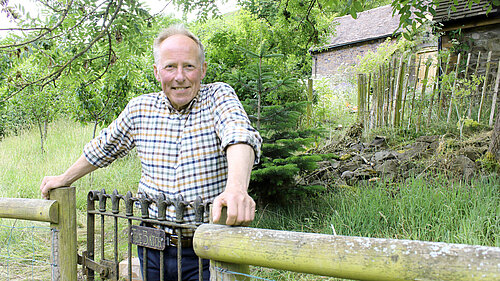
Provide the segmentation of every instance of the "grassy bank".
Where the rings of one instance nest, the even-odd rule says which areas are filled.
[[[496,176],[474,180],[469,183],[459,183],[453,182],[444,177],[436,177],[425,179],[411,179],[404,183],[392,185],[381,184],[339,190],[325,194],[318,198],[309,198],[300,203],[281,207],[271,206],[259,211],[254,226],[261,228],[266,228],[354,236],[447,242],[500,247],[500,237],[499,194],[500,178]]]
[[[334,191],[311,198],[304,198],[299,202],[291,202],[286,206],[268,205],[258,209],[253,227],[342,235],[434,241],[493,246],[500,247],[500,222],[499,193],[500,179],[497,175],[473,180],[467,183],[451,181],[444,176],[432,175],[397,184],[381,182],[373,185],[348,188],[338,188]],[[47,152],[41,153],[37,131],[26,132],[19,136],[5,138],[0,143],[0,197],[40,198],[39,185],[43,176],[60,174],[80,156],[84,144],[90,140],[92,135],[92,126],[84,126],[68,121],[60,121],[51,125],[45,147]],[[89,190],[104,189],[111,193],[115,188],[123,195],[129,190],[135,193],[140,175],[140,164],[134,152],[128,156],[116,161],[110,167],[96,171],[91,178],[87,176],[76,182],[79,229],[79,242],[85,241],[84,233],[86,196]],[[277,280],[318,280],[318,277],[265,269],[257,268],[251,272],[262,277]],[[8,231],[1,229],[0,242],[4,242],[0,247],[4,249],[8,238]],[[18,221],[17,226],[28,225],[31,223]],[[10,243],[8,247],[17,247]]]

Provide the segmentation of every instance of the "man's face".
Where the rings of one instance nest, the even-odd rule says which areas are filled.
[[[154,72],[156,79],[160,82],[162,89],[174,108],[181,109],[188,104],[197,94],[200,88],[201,80],[205,77],[206,71],[206,62],[202,67],[199,56],[199,48],[195,41],[184,35],[177,34],[169,37],[162,42],[159,47],[158,60],[154,65]]]

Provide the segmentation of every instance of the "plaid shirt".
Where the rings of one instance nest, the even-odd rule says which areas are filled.
[[[224,190],[227,178],[227,162],[224,151],[230,144],[245,143],[253,147],[257,163],[260,156],[260,147],[262,140],[258,132],[253,128],[243,108],[234,91],[229,85],[222,83],[214,83],[201,86],[199,93],[185,109],[178,111],[172,107],[167,97],[161,92],[142,95],[131,100],[119,117],[115,120],[84,148],[84,154],[89,163],[97,167],[105,167],[117,158],[125,156],[132,148],[137,147],[137,152],[142,164],[142,173],[138,190],[154,198],[160,193],[164,193],[166,198],[173,199],[181,195],[189,202],[200,196],[205,201],[215,198]],[[194,223],[194,210],[188,206],[184,216],[185,222]],[[171,206],[167,209],[167,220],[175,221],[175,207]],[[157,206],[153,203],[150,207],[150,216],[157,217]]]

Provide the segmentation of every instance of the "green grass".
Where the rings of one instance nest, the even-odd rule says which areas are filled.
[[[258,208],[253,227],[330,234],[334,232],[339,235],[408,239],[493,246],[500,247],[500,207],[499,196],[500,177],[496,175],[473,180],[469,183],[457,182],[440,175],[432,175],[397,184],[381,182],[373,185],[348,188],[334,187],[333,191],[313,197],[303,198],[286,206],[269,205]],[[40,198],[39,185],[44,175],[59,175],[80,156],[83,147],[92,137],[92,126],[84,126],[68,121],[58,121],[50,126],[45,153],[40,152],[39,138],[36,131],[28,131],[19,136],[7,137],[0,142],[0,197]],[[88,191],[105,189],[110,194],[116,187],[121,195],[130,190],[135,194],[140,176],[140,164],[134,151],[128,156],[116,161],[108,168],[100,169],[93,174],[91,185],[89,175],[74,183],[77,188],[78,230],[79,252],[85,249],[85,210]],[[262,268],[252,268],[252,273],[261,277],[276,280],[338,280],[333,278],[328,278]],[[35,246],[29,243],[11,243],[9,247],[22,247],[16,251],[30,254],[33,247],[47,247],[47,243],[43,242],[35,242]],[[8,233],[1,229],[0,241],[7,241]],[[125,252],[126,244],[124,237],[120,245],[121,253]],[[34,223],[18,221],[16,226],[27,226]],[[106,248],[106,252],[111,254],[112,250],[110,243]],[[107,222],[107,228],[112,226],[110,218]],[[6,220],[0,220],[0,224],[6,224]],[[113,237],[106,234],[106,238]]]
[[[51,248],[46,246],[40,247],[40,245],[50,245],[51,241],[51,231],[48,223],[32,222],[27,222],[15,220],[7,220],[3,219],[0,224],[0,280],[26,280],[28,276],[32,280],[50,280],[51,274],[51,269],[49,256]]]
[[[365,186],[349,188],[339,188],[334,192],[326,193],[314,198],[305,198],[299,202],[291,202],[286,206],[268,206],[258,209],[253,227],[304,232],[383,238],[405,239],[466,244],[500,247],[500,207],[499,197],[500,177],[496,176],[474,180],[470,183],[456,183],[443,176],[436,176],[425,179],[411,179],[404,183],[394,185],[383,183],[372,186]],[[324,277],[270,269],[252,268],[252,274],[272,280],[324,280]]]
[[[314,232],[341,235],[418,240],[491,246],[500,247],[500,208],[499,195],[500,177],[496,176],[474,180],[470,183],[453,182],[442,175],[423,179],[409,179],[406,183],[394,184],[381,183],[371,186],[362,186],[350,188],[339,188],[334,192],[325,193],[319,197],[303,199],[299,202],[292,202],[286,207],[268,206],[258,210],[254,227],[307,232]]]
[[[50,125],[47,139],[44,145],[46,151],[41,153],[39,136],[36,130],[27,131],[20,135],[3,139],[0,143],[0,197],[41,198],[39,189],[41,181],[45,176],[62,174],[81,154],[84,146],[92,137],[92,126],[85,126],[69,121],[59,121]],[[72,184],[77,187],[77,209],[85,211],[86,197],[89,190],[100,190],[104,188],[111,193],[115,188],[122,194],[129,190],[135,191],[140,177],[140,163],[135,155],[135,150],[129,156],[118,160],[106,168],[100,169],[93,173],[92,178],[88,175]]]

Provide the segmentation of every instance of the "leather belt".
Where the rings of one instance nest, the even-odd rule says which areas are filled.
[[[167,233],[167,245],[172,245],[170,246],[178,247],[179,243],[179,239],[178,239],[177,235],[168,235]],[[188,237],[181,239],[181,247],[184,248],[192,248],[193,246],[193,238]]]
[[[178,247],[179,243],[179,239],[178,235],[171,234],[167,232],[166,233],[166,244],[167,246],[171,246]],[[193,238],[191,237],[182,237],[181,243],[181,247],[184,248],[192,248],[193,246]],[[149,223],[145,223],[144,226],[164,230],[163,228],[157,225],[151,224]]]

